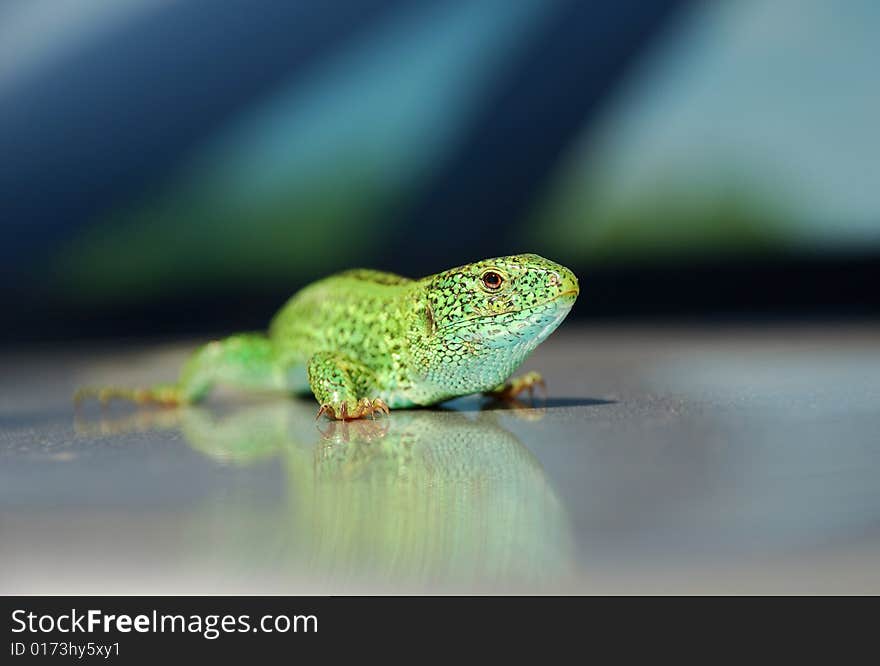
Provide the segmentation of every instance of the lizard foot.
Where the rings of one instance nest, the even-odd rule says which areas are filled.
[[[343,421],[362,418],[369,416],[375,420],[375,413],[385,414],[389,414],[390,410],[387,404],[380,398],[373,399],[363,398],[357,402],[357,405],[354,410],[349,411],[346,401],[335,405],[330,403],[323,403],[320,407],[316,416],[316,420],[323,415],[327,415],[331,419]]]
[[[521,376],[510,379],[502,386],[485,394],[491,397],[504,402],[519,402],[517,398],[523,392],[528,391],[530,400],[534,400],[535,387],[540,387],[542,393],[546,399],[546,384],[540,373],[532,371]]]

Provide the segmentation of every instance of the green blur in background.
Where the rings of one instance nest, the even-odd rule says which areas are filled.
[[[599,111],[564,151],[525,217],[511,221],[498,245],[544,254],[584,272],[597,266],[686,264],[695,259],[845,252],[855,248],[880,247],[880,195],[878,176],[880,89],[876,84],[876,35],[880,27],[880,7],[868,1],[847,3],[845,12],[829,1],[685,2],[607,95]],[[115,203],[52,249],[46,263],[33,268],[51,292],[67,303],[103,307],[158,302],[172,292],[293,287],[350,265],[395,269],[396,257],[384,254],[390,240],[409,232],[396,222],[464,138],[461,134],[499,77],[548,18],[553,3],[521,2],[438,3],[393,13],[240,112],[188,152],[156,182]],[[469,238],[462,237],[460,262],[473,259]],[[423,230],[425,244],[444,228]],[[473,220],[474,237],[479,237],[481,220]]]

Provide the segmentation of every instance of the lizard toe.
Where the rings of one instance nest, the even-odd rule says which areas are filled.
[[[318,420],[321,416],[326,414],[330,419],[337,419],[334,407],[330,403],[325,403],[320,405],[319,409],[314,420]]]

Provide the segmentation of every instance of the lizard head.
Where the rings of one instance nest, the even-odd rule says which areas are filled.
[[[456,378],[469,377],[468,388],[476,391],[503,381],[537,345],[541,343],[562,321],[571,309],[579,292],[578,281],[572,272],[563,266],[534,254],[521,254],[481,261],[454,268],[424,279],[427,315],[428,341],[433,350],[432,357],[448,368],[454,367]]]

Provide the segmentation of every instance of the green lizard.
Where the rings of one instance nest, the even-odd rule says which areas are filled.
[[[78,390],[75,400],[91,395],[105,401],[116,397],[171,406],[198,402],[218,383],[248,390],[265,389],[298,392],[310,389],[320,404],[318,414],[341,420],[364,417],[395,408],[432,405],[462,395],[483,392],[507,398],[543,382],[537,372],[510,379],[527,355],[559,325],[573,305],[579,291],[577,278],[565,267],[533,254],[522,254],[475,262],[417,280],[363,268],[347,271],[313,283],[296,293],[273,318],[267,334],[239,334],[204,345],[186,362],[176,383],[141,389],[89,388]]]

